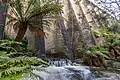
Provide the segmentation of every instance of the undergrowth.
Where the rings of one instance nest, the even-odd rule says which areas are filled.
[[[47,62],[46,62],[39,58],[35,57],[30,57],[33,55],[29,54],[31,55],[29,56],[28,52],[29,53],[33,53],[28,51],[29,50],[23,51],[25,48],[24,46],[23,48],[23,44],[22,42],[18,42],[6,40],[1,40],[0,43],[0,80],[21,80],[21,78],[28,77],[40,77],[38,76],[37,75],[32,73],[32,70],[37,69],[38,71],[38,69],[38,68],[34,66],[38,66],[43,65],[43,64],[48,65]],[[20,50],[15,49],[14,45],[18,45],[18,48],[22,49]],[[27,74],[28,74],[30,75],[28,76],[23,76]],[[41,70],[43,69],[39,69],[40,70]]]

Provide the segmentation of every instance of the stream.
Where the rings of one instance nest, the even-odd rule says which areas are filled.
[[[69,60],[60,59],[62,60],[49,60],[49,65],[51,66],[39,66],[39,68],[41,68],[46,69],[41,71],[37,70],[33,70],[33,73],[41,77],[37,78],[25,78],[21,80],[120,80],[120,75],[115,73],[106,72],[102,71],[98,72],[99,71],[89,70],[91,69],[87,66],[83,66],[78,64],[73,63]]]

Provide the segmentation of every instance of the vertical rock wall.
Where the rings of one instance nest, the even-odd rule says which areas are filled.
[[[52,29],[48,31],[49,30],[45,30],[46,34],[47,32],[45,39],[45,45],[46,51],[54,53],[59,52],[64,52],[65,50],[64,41],[59,27],[56,25],[55,24],[53,21],[52,24],[50,28]]]
[[[60,0],[63,1],[63,15],[66,20],[65,22],[64,20],[65,27],[70,36],[70,40],[71,42],[70,44],[72,45],[72,49],[75,50],[80,46],[82,45],[81,42],[82,40],[82,35],[86,35],[84,36],[84,40],[87,44],[91,44],[92,36],[91,32],[90,27],[92,24],[95,24],[94,27],[100,26],[100,24],[97,18],[96,19],[96,15],[100,15],[99,14],[104,12],[100,11],[100,9],[95,7],[95,5],[89,2],[84,4],[82,3],[78,3],[78,5],[75,5],[74,0],[64,0]],[[45,39],[45,47],[46,51],[54,53],[57,52],[65,52],[65,48],[64,39],[63,39],[61,31],[59,27],[55,25],[54,21],[53,21],[50,27],[51,27],[51,30],[47,30],[45,29],[46,34]],[[35,50],[39,50],[39,42],[38,38],[34,35],[33,35],[28,29],[26,33],[26,37],[28,40],[28,48]],[[10,35],[8,36],[15,38],[16,34],[13,29],[12,24],[10,25],[5,27],[5,28],[6,35]],[[13,14],[10,11],[9,9],[9,13]],[[94,23],[88,23],[91,22],[94,21]],[[83,2],[85,1],[83,0],[82,0]],[[82,6],[79,5],[82,4]],[[89,14],[86,13],[91,13]],[[71,5],[70,2],[71,1]],[[86,18],[87,17],[89,18]]]

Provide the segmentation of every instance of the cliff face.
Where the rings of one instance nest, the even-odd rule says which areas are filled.
[[[102,26],[106,26],[106,24],[110,24],[112,23],[113,17],[109,14],[91,2],[90,2],[87,0],[81,0],[81,2],[77,5],[80,5],[76,9],[78,12],[78,8],[82,7],[81,8],[81,12],[78,13],[80,13],[82,17],[78,17],[82,19],[81,20],[80,26],[79,24],[75,14],[75,9],[74,11],[73,6],[75,7],[75,5],[73,5],[70,3],[70,0],[60,0],[62,5],[63,5],[62,13],[63,11],[62,15],[65,19],[64,23],[68,34],[69,34],[70,38],[70,43],[72,46],[73,51],[75,52],[76,49],[82,45],[82,37],[81,39],[82,35],[83,35],[83,40],[87,42],[84,42],[88,44],[88,45],[92,43],[90,40],[93,38],[90,35],[90,34],[93,35],[90,31],[92,31],[94,29],[98,29]],[[54,52],[55,51],[60,51],[64,49],[65,51],[64,39],[63,38],[60,30],[59,27],[55,27],[57,28],[53,28],[53,30],[57,30],[57,32],[55,33],[49,33],[48,37],[46,39],[46,50],[50,50]],[[82,28],[82,32],[83,34],[81,34],[80,27],[81,24]],[[54,25],[53,25],[54,27],[56,26]],[[97,42],[99,42],[98,40]],[[64,47],[62,47],[63,45]]]
[[[16,37],[16,33],[14,31],[13,27],[13,23],[12,23],[8,25],[6,25],[4,31],[5,29],[5,35],[8,36],[13,39]],[[11,12],[11,8],[8,8],[8,12],[6,13],[10,13],[8,14],[13,15],[12,10]],[[9,21],[8,17],[7,19],[6,17],[6,22]]]
[[[95,42],[93,40],[94,37],[91,30],[93,29],[91,28],[95,29],[99,28],[101,25],[105,25],[106,23],[110,23],[111,16],[106,13],[101,9],[97,6],[90,2],[86,0],[82,0],[76,5],[74,2],[72,3],[73,0],[61,0],[61,4],[64,4],[63,8],[63,12],[62,15],[65,19],[64,21],[65,27],[67,31],[66,31],[69,35],[70,39],[70,43],[73,50],[71,50],[75,52],[75,51],[78,47],[82,46],[82,42],[83,40],[85,44],[89,45],[90,44],[94,44],[91,42]],[[65,47],[66,49],[66,47],[62,32],[59,26],[58,27],[54,21],[52,21],[50,26],[51,30],[48,30],[44,29],[46,33],[45,40],[45,47],[46,51],[54,53],[59,52],[66,52]],[[28,48],[38,51],[39,51],[40,47],[39,49],[40,42],[37,36],[33,35],[28,29],[25,36],[28,41]],[[13,29],[12,24],[10,25],[5,27],[5,30],[6,34],[12,36],[13,38],[17,35],[16,34]],[[9,10],[8,12],[12,15],[9,8]]]

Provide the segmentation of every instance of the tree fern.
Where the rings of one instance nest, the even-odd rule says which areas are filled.
[[[15,31],[16,32],[17,32],[16,40],[22,40],[27,29],[28,28],[33,32],[32,30],[34,29],[38,29],[39,31],[43,32],[43,27],[49,27],[50,25],[50,21],[54,18],[56,17],[51,18],[51,16],[55,16],[54,14],[58,12],[59,12],[61,7],[57,4],[56,4],[54,0],[26,0],[28,1],[22,0],[9,0],[8,2],[8,6],[9,6],[12,13],[12,15],[8,13],[9,14],[3,14],[2,12],[2,15],[6,15],[8,18],[9,19],[7,23],[6,24],[8,25],[12,23],[13,23],[13,26],[12,26]],[[23,34],[20,34],[21,33]]]
[[[113,43],[111,44],[114,46],[120,46],[120,39],[115,39]]]
[[[2,11],[8,9],[8,4],[1,4],[0,7],[1,12]]]

